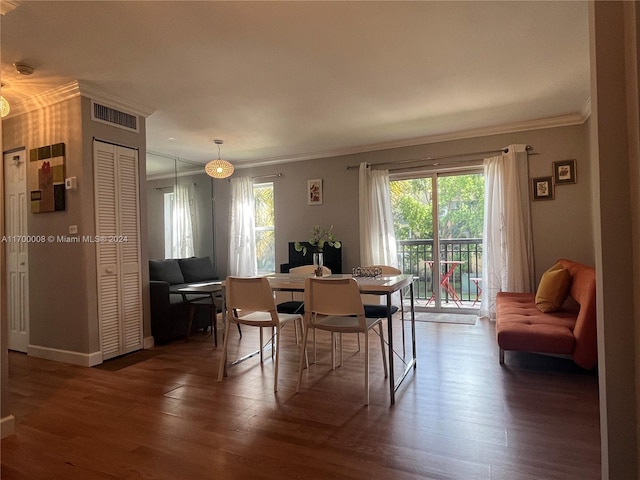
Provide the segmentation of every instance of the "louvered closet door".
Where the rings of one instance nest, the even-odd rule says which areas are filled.
[[[142,303],[140,261],[138,171],[138,158],[136,150],[95,141],[94,146],[95,189],[96,207],[96,235],[99,240],[96,244],[98,276],[98,299],[101,345],[103,360],[142,348]]]

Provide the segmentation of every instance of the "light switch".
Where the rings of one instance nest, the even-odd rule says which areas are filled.
[[[69,234],[76,234],[78,233],[78,229],[77,225],[70,225],[69,228]]]

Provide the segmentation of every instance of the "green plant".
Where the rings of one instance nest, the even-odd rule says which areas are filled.
[[[335,248],[341,248],[341,242],[337,240],[335,235],[333,232],[333,224],[328,228],[320,227],[318,224],[312,227],[312,236],[308,242],[310,245],[316,247],[319,252],[322,252],[325,245],[331,246]],[[299,242],[295,242],[294,247],[296,251],[302,252],[305,256],[307,252],[307,247]]]

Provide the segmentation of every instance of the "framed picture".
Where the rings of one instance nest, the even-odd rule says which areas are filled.
[[[321,205],[323,202],[322,179],[313,179],[307,181],[307,195],[308,205]]]
[[[550,200],[554,199],[553,181],[552,177],[539,177],[532,179],[532,196],[533,200]]]
[[[572,184],[576,184],[576,170],[575,161],[573,158],[572,160],[568,160],[553,162],[554,180],[555,185]]]
[[[65,143],[58,143],[29,150],[29,165],[28,169],[31,213],[41,213],[61,211],[66,210],[65,199]]]

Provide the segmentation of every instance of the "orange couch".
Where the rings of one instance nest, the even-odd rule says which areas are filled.
[[[496,330],[497,340],[500,350],[500,363],[504,364],[504,350],[510,350],[554,354],[566,354],[571,356],[575,363],[586,369],[593,369],[597,362],[596,318],[596,289],[595,270],[591,267],[562,258],[559,262],[569,271],[571,278],[569,296],[561,309],[552,313],[543,313],[535,307],[535,294],[525,293],[499,292],[496,299]]]

